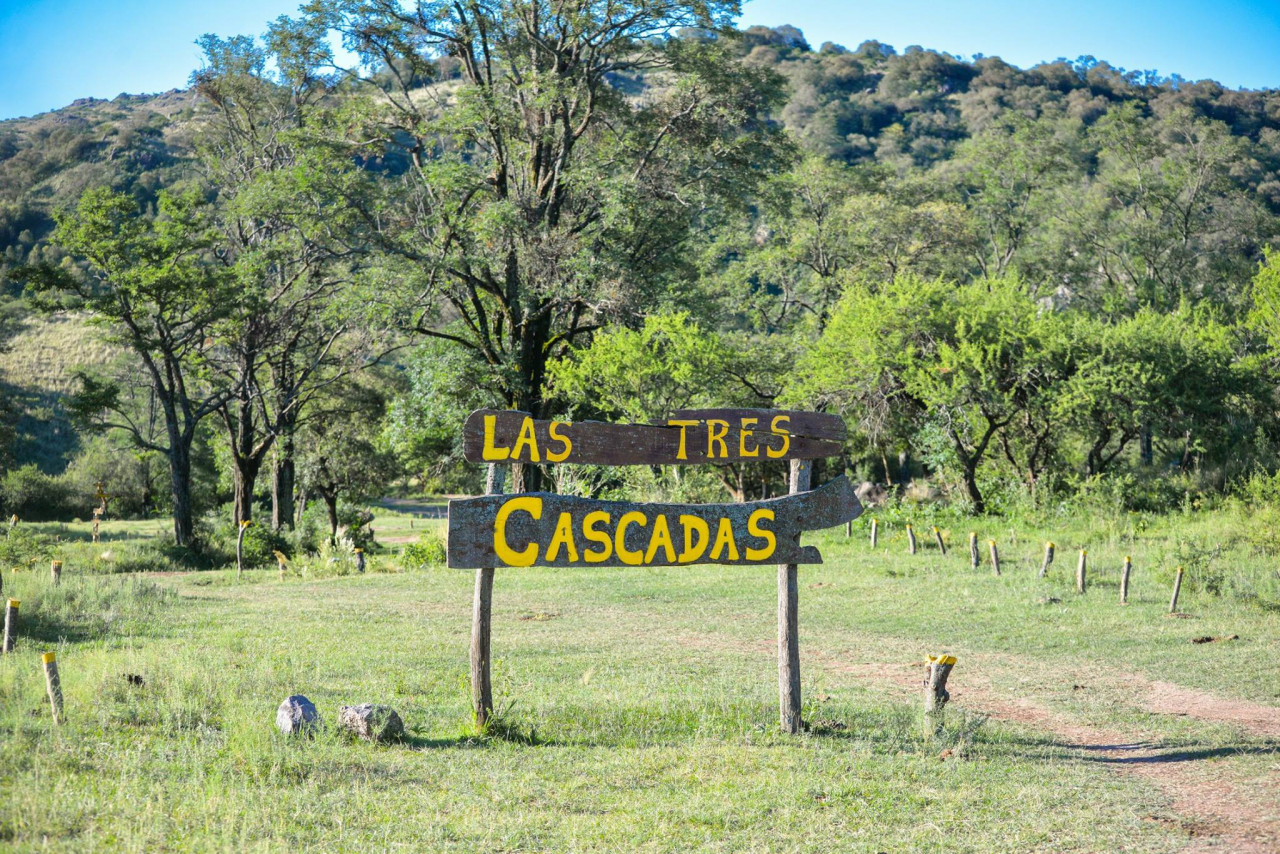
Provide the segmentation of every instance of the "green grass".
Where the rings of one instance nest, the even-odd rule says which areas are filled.
[[[1088,594],[1074,594],[1075,554],[1063,543],[1049,579],[1038,580],[1041,531],[1002,541],[1005,575],[970,569],[962,530],[945,559],[928,547],[912,558],[890,525],[872,554],[858,525],[850,542],[839,531],[814,536],[828,563],[801,569],[801,629],[806,718],[822,725],[797,738],[776,731],[775,576],[771,568],[499,570],[495,589],[494,679],[502,736],[477,737],[469,724],[467,664],[472,574],[449,570],[280,581],[273,572],[207,572],[160,579],[159,585],[69,570],[59,591],[48,589],[47,571],[5,575],[6,594],[22,597],[24,620],[48,609],[47,627],[0,663],[0,845],[61,850],[274,850],[284,847],[387,850],[1174,851],[1186,844],[1167,797],[1140,776],[1122,774],[1042,730],[985,719],[964,700],[969,685],[1029,699],[1070,721],[1119,729],[1212,764],[1213,772],[1254,784],[1274,776],[1275,746],[1231,727],[1145,712],[1131,677],[1163,680],[1273,705],[1280,699],[1274,680],[1258,678],[1260,662],[1274,659],[1280,615],[1247,598],[1184,592],[1185,619],[1166,618],[1167,592],[1150,557],[1194,525],[1173,517],[1148,532],[1141,548],[1078,527],[1096,567]],[[349,744],[330,731],[313,740],[289,741],[272,729],[276,705],[293,692],[305,693],[333,723],[340,703],[387,702],[403,715],[410,737],[396,745]],[[959,656],[945,731],[925,737],[915,692],[857,675],[869,663],[912,673],[910,665],[944,649]],[[58,648],[69,720],[59,729],[49,723],[38,653]],[[1113,576],[1127,548],[1136,558],[1131,605],[1119,606]],[[1265,580],[1269,555],[1233,556],[1241,569]],[[1192,635],[1239,634],[1239,641],[1194,646]],[[1240,523],[1221,515],[1212,531]]]

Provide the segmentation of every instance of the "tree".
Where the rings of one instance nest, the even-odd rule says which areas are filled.
[[[367,227],[382,249],[402,263],[400,284],[384,296],[411,314],[414,331],[466,349],[485,369],[486,384],[510,407],[544,415],[547,363],[590,334],[694,277],[690,253],[703,225],[725,209],[741,206],[761,179],[786,161],[791,146],[767,117],[780,100],[780,81],[773,72],[742,66],[723,47],[737,2],[637,0],[606,4],[553,4],[516,0],[485,5],[422,2],[405,7],[390,0],[336,0],[311,6],[378,74],[363,77],[371,85],[390,83],[352,112],[348,127],[363,119],[351,153],[368,161],[380,156],[388,174],[376,208],[361,207]],[[461,79],[420,89],[419,82],[434,79],[444,58],[461,61]],[[696,28],[712,37],[686,40],[669,36],[681,28]],[[643,96],[629,96],[622,86],[639,85]]]
[[[124,402],[118,382],[84,382],[77,405],[102,428],[124,430],[139,448],[163,453],[169,464],[175,540],[180,545],[192,545],[194,536],[190,455],[199,423],[222,406],[234,389],[209,383],[201,365],[210,332],[234,303],[230,280],[209,261],[215,243],[207,206],[197,194],[160,194],[158,218],[145,218],[132,198],[101,187],[85,193],[74,211],[59,216],[53,240],[67,252],[85,259],[89,272],[85,276],[67,266],[39,266],[20,271],[46,308],[74,307],[88,310],[112,340],[128,348],[140,361],[163,424],[162,436],[153,436],[148,424],[132,419],[133,408]]]
[[[1001,433],[1019,418],[1045,409],[1035,405],[1055,371],[1045,364],[1060,350],[1049,343],[1058,333],[1056,316],[1043,312],[1021,282],[1011,277],[963,284],[901,275],[877,290],[853,287],[835,310],[825,333],[799,365],[786,399],[830,406],[852,415],[874,442],[887,435],[904,435],[930,423],[945,436],[973,512],[984,513],[987,505],[978,483],[978,470]]]
[[[325,503],[330,527],[330,543],[335,542],[339,525],[338,503],[341,496],[353,501],[381,496],[388,482],[402,473],[394,456],[381,445],[379,438],[387,401],[383,390],[375,385],[350,382],[331,388],[325,398],[316,404],[322,414],[306,422],[300,438],[299,473],[304,490],[318,494]]]

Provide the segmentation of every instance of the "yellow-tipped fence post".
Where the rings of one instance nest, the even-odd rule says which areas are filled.
[[[4,633],[2,651],[7,654],[13,651],[16,640],[20,600],[10,598],[7,602],[4,624]]]
[[[909,522],[906,527],[909,554],[914,555],[917,553],[917,544],[912,525]]]
[[[945,556],[947,552],[943,537],[938,527],[934,525],[932,529],[937,544],[941,554]]]
[[[44,672],[55,725],[61,723],[63,719],[63,697],[61,689],[55,652],[48,652],[43,654],[42,659]]]
[[[1079,555],[1076,578],[1076,583],[1077,591],[1080,595],[1086,592],[1087,554],[1087,550],[1081,549]]]
[[[934,734],[942,728],[945,705],[949,699],[949,693],[946,688],[946,682],[957,660],[955,656],[943,654],[939,656],[929,656],[928,675],[925,681],[926,690],[925,699],[925,715],[926,725]]]
[[[989,542],[989,549],[991,562],[995,576],[1001,576],[999,554],[995,539],[991,539]]]
[[[873,550],[877,546],[878,534],[878,522],[874,517],[871,521],[870,538],[870,546]]]
[[[63,566],[63,562],[58,560],[51,561],[51,575],[54,586],[59,586]]]
[[[1045,578],[1049,567],[1053,563],[1055,552],[1055,544],[1051,541],[1046,543],[1044,555],[1039,575],[1040,578]]]
[[[1130,555],[1124,558],[1120,587],[1120,600],[1121,604],[1127,604],[1130,577],[1132,564]]]

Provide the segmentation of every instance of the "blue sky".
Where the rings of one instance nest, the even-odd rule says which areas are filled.
[[[997,55],[1022,68],[1045,60],[1089,54],[1125,68],[1177,73],[1188,79],[1214,78],[1228,86],[1280,87],[1280,0],[1221,0],[1214,2],[1123,0],[1038,3],[1027,0],[951,0],[947,3],[898,0],[862,3],[821,0],[752,0],[745,5],[742,24],[796,25],[815,47],[827,40],[853,47],[871,37],[901,49],[913,44],[961,55]],[[110,98],[120,93],[154,92],[183,86],[200,59],[193,39],[208,31],[224,35],[261,32],[269,19],[296,10],[299,0],[0,0],[0,118],[36,114],[87,96]]]

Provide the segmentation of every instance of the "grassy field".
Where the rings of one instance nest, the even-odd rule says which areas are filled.
[[[1185,544],[1215,538],[1240,521],[1208,516],[1139,525],[1108,522],[1064,536],[1048,579],[1037,579],[1042,541],[1056,532],[989,524],[979,535],[1001,540],[1004,575],[969,568],[966,526],[946,531],[953,552],[906,555],[900,523],[884,516],[879,549],[869,550],[861,521],[849,541],[838,530],[813,536],[827,563],[801,569],[802,667],[808,734],[788,738],[777,731],[775,573],[769,568],[499,570],[495,593],[493,674],[501,720],[484,736],[470,726],[467,680],[472,575],[446,569],[280,580],[275,572],[206,572],[160,577],[66,573],[62,587],[51,589],[45,571],[5,574],[5,594],[22,598],[23,631],[15,654],[0,658],[0,845],[23,850],[332,850],[583,851],[1082,851],[1275,850],[1280,756],[1270,721],[1280,703],[1280,614],[1263,599],[1187,586],[1177,618],[1167,616],[1171,557],[1193,558],[1203,581],[1225,564],[1266,583],[1273,557],[1237,538],[1226,552],[1204,557]],[[385,747],[347,741],[330,729],[313,740],[287,740],[272,727],[277,704],[294,692],[307,694],[331,725],[341,704],[388,702],[404,716],[409,738]],[[944,731],[926,734],[920,715],[921,661],[944,650],[959,656]],[[68,721],[56,729],[49,720],[38,654],[59,651]],[[399,537],[442,524],[382,513],[374,528]],[[1117,570],[1125,553],[1135,555],[1131,605],[1118,605]],[[1077,545],[1088,545],[1092,570],[1086,595],[1073,591]],[[1178,710],[1179,696],[1215,700]],[[1191,638],[1232,636],[1235,640],[1195,644]]]

